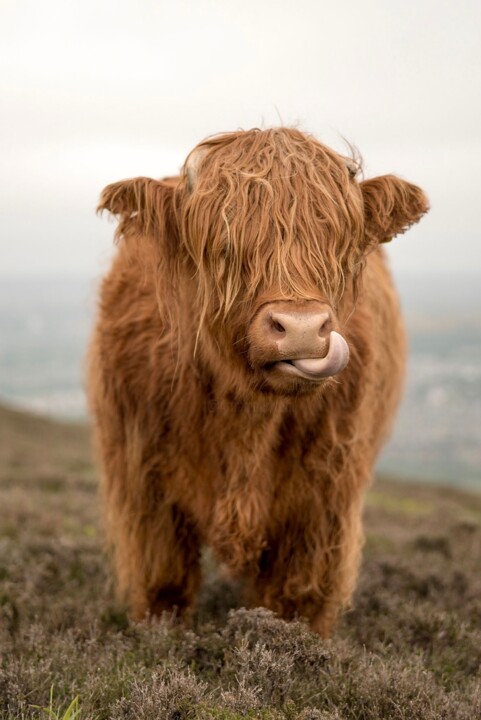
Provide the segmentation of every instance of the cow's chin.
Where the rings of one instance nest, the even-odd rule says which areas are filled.
[[[334,382],[333,377],[318,376],[308,373],[297,368],[289,361],[279,361],[277,362],[269,363],[260,370],[262,377],[262,388],[264,392],[266,391],[281,395],[292,396],[317,392],[325,389]]]

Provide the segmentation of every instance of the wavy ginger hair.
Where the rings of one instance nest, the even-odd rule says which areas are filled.
[[[367,251],[406,229],[426,211],[426,201],[420,190],[390,175],[358,183],[355,177],[361,168],[357,160],[339,155],[310,136],[295,129],[282,127],[266,130],[255,129],[217,135],[199,144],[188,157],[181,177],[157,181],[146,177],[110,184],[102,194],[99,211],[106,209],[120,217],[116,237],[136,238],[142,245],[139,255],[150,258],[157,279],[159,303],[169,310],[181,276],[197,279],[199,327],[206,317],[225,319],[241,302],[248,307],[264,291],[273,291],[288,299],[312,298],[312,290],[319,291],[335,309],[349,281],[356,283]],[[146,254],[146,238],[151,252]]]
[[[225,317],[241,296],[244,301],[253,300],[258,288],[277,288],[284,296],[309,297],[309,289],[318,288],[333,302],[342,294],[345,272],[353,273],[359,264],[363,219],[362,196],[355,188],[345,162],[336,153],[296,130],[283,128],[263,131],[257,130],[225,134],[205,141],[194,152],[200,158],[195,185],[182,214],[183,240],[199,272],[199,286],[202,298],[202,307],[206,307],[211,291],[215,293],[218,312]]]

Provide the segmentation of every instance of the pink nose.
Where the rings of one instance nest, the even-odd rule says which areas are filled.
[[[329,335],[333,327],[333,320],[330,308],[325,304],[315,301],[310,301],[305,303],[281,302],[269,303],[262,308],[255,321],[257,340],[261,345],[275,347],[279,356],[292,358],[301,357],[321,357],[326,354]]]
[[[331,316],[328,310],[321,312],[294,312],[270,311],[267,315],[267,333],[275,342],[280,352],[285,353],[293,352],[300,353],[305,347],[308,352],[312,352],[314,348],[318,348],[320,343],[326,338],[332,328]]]

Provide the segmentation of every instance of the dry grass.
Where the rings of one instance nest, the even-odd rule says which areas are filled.
[[[0,716],[9,720],[32,717],[166,720],[259,718],[265,720],[296,717],[305,720],[377,719],[470,720],[481,715],[481,498],[451,490],[379,481],[369,496],[366,509],[367,545],[355,607],[344,619],[334,640],[325,643],[311,634],[301,622],[286,623],[264,610],[247,611],[239,607],[239,592],[217,576],[209,557],[205,558],[207,578],[195,623],[190,629],[168,622],[132,625],[113,596],[100,544],[95,474],[89,461],[88,434],[84,427],[57,424],[0,408]]]

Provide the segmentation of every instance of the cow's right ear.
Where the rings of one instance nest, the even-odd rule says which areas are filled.
[[[102,192],[97,210],[98,214],[106,210],[119,219],[119,225],[116,236],[125,236],[130,230],[142,233],[154,233],[167,225],[171,224],[173,220],[173,202],[174,188],[171,183],[160,181],[145,177],[139,177],[107,185]]]

